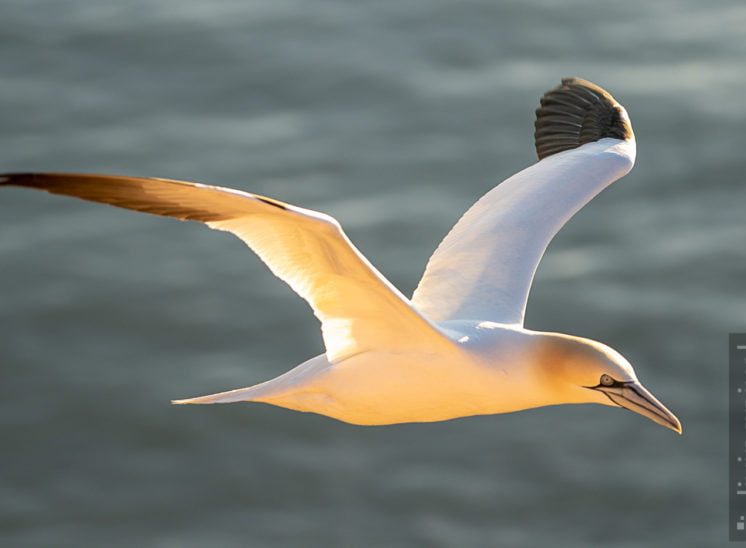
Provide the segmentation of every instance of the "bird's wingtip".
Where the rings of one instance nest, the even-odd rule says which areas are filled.
[[[540,160],[548,156],[608,137],[624,140],[630,139],[633,135],[629,120],[623,108],[607,91],[593,83],[577,77],[566,77],[561,79],[561,84],[545,93],[540,102],[540,107],[536,110],[535,133],[535,145],[537,154]]]
[[[5,185],[11,185],[25,187],[37,187],[44,178],[45,174],[36,172],[9,172],[9,173],[0,173],[0,184]]]

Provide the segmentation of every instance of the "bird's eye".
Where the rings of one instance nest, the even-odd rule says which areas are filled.
[[[615,383],[614,379],[610,376],[606,374],[602,374],[600,378],[600,384],[604,386],[611,386]]]

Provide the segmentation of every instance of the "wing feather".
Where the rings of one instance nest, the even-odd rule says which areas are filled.
[[[548,244],[560,228],[582,207],[603,189],[632,169],[635,157],[635,142],[626,112],[606,91],[584,80],[569,78],[545,95],[537,112],[536,131],[536,148],[540,161],[506,180],[485,195],[468,210],[441,243],[431,258],[412,299],[412,304],[432,321],[463,320],[487,320],[502,323],[523,324],[526,304],[535,271]]]
[[[0,184],[29,187],[152,214],[202,222],[214,229],[230,232],[242,239],[267,265],[273,272],[309,303],[322,323],[322,333],[329,360],[333,362],[379,346],[391,351],[403,351],[421,348],[435,351],[452,342],[412,307],[407,299],[374,268],[349,240],[336,220],[330,216],[245,192],[225,188],[178,181],[106,175],[76,174],[7,174],[0,177]]]

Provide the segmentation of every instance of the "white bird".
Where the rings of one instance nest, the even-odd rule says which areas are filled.
[[[637,150],[627,111],[608,93],[591,82],[569,77],[542,97],[535,124],[535,143],[539,161],[501,183],[480,199],[460,219],[433,254],[410,302],[355,248],[333,217],[234,189],[161,179],[89,174],[8,174],[0,176],[0,184],[28,187],[153,214],[199,221],[214,229],[231,232],[245,242],[273,272],[309,303],[320,321],[326,352],[271,380],[253,386],[173,403],[263,402],[299,411],[312,412],[360,425],[437,421],[472,415],[503,413],[556,404],[593,403],[624,407],[681,433],[679,420],[642,386],[629,362],[615,350],[599,342],[567,334],[532,331],[522,326],[527,298],[537,265],[554,234],[588,201],[632,168]]]

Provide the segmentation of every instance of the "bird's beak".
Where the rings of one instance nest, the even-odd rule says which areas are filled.
[[[672,413],[637,381],[623,382],[613,386],[604,386],[600,385],[592,388],[604,393],[614,404],[640,414],[681,434],[682,430],[680,422],[676,416]]]

